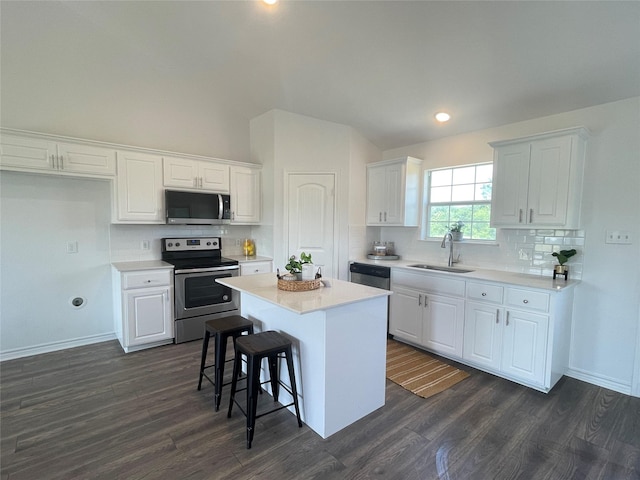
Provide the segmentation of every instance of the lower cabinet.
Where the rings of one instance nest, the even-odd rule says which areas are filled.
[[[114,298],[116,306],[115,331],[123,349],[127,353],[133,351],[165,344],[172,343],[174,335],[173,306],[173,286],[171,281],[173,273],[170,268],[160,270],[147,270],[122,272],[114,271]]]
[[[409,273],[402,271],[395,273],[392,269],[392,279],[389,318],[389,333],[398,338],[444,356],[547,393],[568,369],[568,359],[573,299],[573,288],[550,291],[488,282],[453,279],[446,275]]]

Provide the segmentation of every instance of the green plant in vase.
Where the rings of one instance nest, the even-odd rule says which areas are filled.
[[[312,259],[311,254],[306,254],[305,252],[301,252],[299,261],[295,255],[289,256],[289,262],[285,265],[285,269],[290,273],[300,277],[302,270],[302,264],[312,263]]]
[[[571,249],[569,250],[561,250],[558,252],[553,252],[551,255],[557,258],[559,265],[555,265],[554,268],[553,278],[555,279],[557,274],[565,275],[565,281],[568,277],[568,266],[565,266],[565,263],[573,256],[577,254],[576,249]]]
[[[450,226],[449,230],[452,235],[453,240],[461,240],[463,237],[463,229],[465,225],[464,223],[460,221],[456,221]]]

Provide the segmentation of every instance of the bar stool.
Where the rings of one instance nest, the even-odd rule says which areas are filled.
[[[237,339],[233,376],[231,384],[230,402],[227,418],[231,417],[234,401],[247,418],[247,449],[251,449],[251,444],[253,439],[256,419],[284,408],[294,405],[299,428],[302,427],[293,365],[291,341],[276,331],[266,331],[257,334],[245,336]],[[257,396],[261,389],[261,385],[270,382],[275,403],[278,401],[280,385],[292,395],[293,402],[273,409],[256,416],[257,404]],[[247,359],[247,369],[246,406],[246,413],[234,398],[237,391],[237,384],[243,354]],[[291,390],[279,380],[278,359],[285,357],[291,384]],[[270,379],[264,382],[260,382],[260,372],[261,362],[264,357],[268,359]]]
[[[245,334],[253,334],[253,322],[238,315],[232,315],[226,317],[210,320],[205,322],[205,329],[203,341],[198,390],[201,390],[203,375],[215,388],[215,393],[214,397],[215,407],[215,411],[219,410],[221,399],[222,387],[230,383],[223,384],[224,367],[226,362],[231,360],[225,360],[227,343],[228,338],[232,337],[235,345],[238,338]],[[215,336],[215,350],[214,363],[205,366],[209,341],[211,335]],[[215,380],[209,377],[204,369],[215,367]]]

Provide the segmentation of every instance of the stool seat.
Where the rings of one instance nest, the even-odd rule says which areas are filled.
[[[237,382],[243,355],[247,357],[247,363],[246,412],[242,412],[247,416],[247,449],[251,448],[255,427],[255,422],[257,418],[290,406],[294,405],[299,428],[302,427],[292,356],[292,342],[286,337],[276,331],[268,331],[237,338],[235,346],[236,351],[232,381],[229,408],[227,417],[231,417],[237,386]],[[260,415],[256,415],[257,405],[257,396],[261,391],[261,383],[271,383],[274,402],[278,402],[279,390],[280,385],[291,394],[293,399],[291,403],[273,409]],[[290,389],[279,380],[279,367],[278,362],[280,358],[285,358],[288,370],[291,385]],[[270,379],[265,382],[260,382],[261,360],[267,357]]]
[[[215,411],[219,410],[223,384],[223,380],[227,343],[229,337],[233,338],[234,346],[239,337],[248,335],[253,333],[253,324],[250,320],[238,315],[231,315],[206,321],[204,325],[204,333],[198,389],[200,391],[203,377],[213,384],[215,389],[214,397]],[[215,350],[214,363],[210,365],[206,365],[206,360],[209,341],[213,334],[215,341]],[[215,379],[210,378],[207,374],[205,370],[215,366]]]

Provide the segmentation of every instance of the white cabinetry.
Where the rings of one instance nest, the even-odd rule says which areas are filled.
[[[126,353],[133,351],[165,344],[172,343],[174,335],[173,330],[173,285],[172,281],[173,273],[172,268],[121,272],[114,268],[113,276],[114,280],[115,325],[116,335]]]
[[[390,334],[425,347],[442,355],[454,358],[462,358],[464,314],[464,281],[406,272],[392,271],[392,289],[394,293],[390,300]]]
[[[248,262],[240,262],[240,274],[241,276],[261,274],[264,273],[269,273],[273,271],[272,261],[250,261]]]
[[[114,186],[112,217],[112,223],[134,223],[138,224],[147,223],[156,224],[165,223],[163,190],[162,181],[162,157],[145,153],[125,151],[118,151],[117,156],[118,174]]]
[[[580,127],[512,140],[489,143],[494,149],[494,169],[491,216],[491,225],[499,227],[518,227],[522,226],[580,228],[580,211],[585,150],[587,131]]]
[[[467,282],[467,301],[465,307],[463,362],[547,393],[564,373],[568,365],[569,336],[572,298],[572,288],[551,293],[525,288],[505,287],[489,283]]]
[[[208,191],[218,193],[229,193],[229,166],[212,162],[195,160],[185,158],[171,157],[164,157],[163,166],[163,183],[165,187],[175,187],[185,189],[195,189]]]
[[[257,168],[253,168],[237,166],[230,166],[231,216],[231,224],[252,224],[259,223],[261,219],[261,171]]]
[[[367,208],[366,221],[367,225],[408,226],[419,226],[419,220],[421,160],[410,157],[401,158],[367,165]]]
[[[3,132],[0,138],[0,165],[4,170],[31,171],[42,173],[103,178],[112,177],[116,174],[116,150],[97,145],[78,142],[79,143],[64,142],[52,136],[26,135],[11,134]]]

